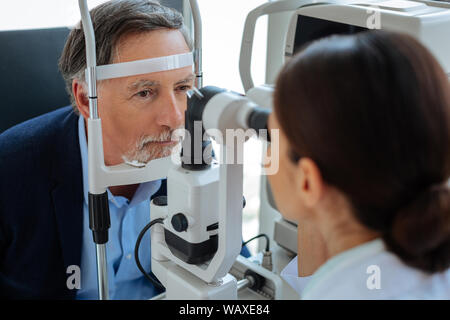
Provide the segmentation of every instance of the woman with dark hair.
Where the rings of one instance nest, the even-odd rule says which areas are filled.
[[[282,276],[306,299],[450,299],[450,193],[448,183],[450,175],[450,87],[447,77],[437,61],[424,46],[410,36],[382,31],[369,31],[349,36],[333,36],[316,41],[302,50],[286,64],[277,79],[274,101],[274,111],[269,119],[269,129],[280,129],[279,152],[279,172],[269,177],[277,206],[283,216],[298,223],[298,256],[282,271]]]

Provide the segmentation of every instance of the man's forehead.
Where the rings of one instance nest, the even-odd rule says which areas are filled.
[[[121,37],[115,47],[114,54],[113,63],[119,63],[145,59],[155,58],[167,56],[187,53],[191,51],[183,35],[179,30],[163,29],[137,33],[127,34]]]
[[[127,81],[127,89],[132,90],[144,86],[159,86],[163,83],[170,82],[168,83],[174,85],[188,83],[192,82],[195,76],[193,72],[187,72],[183,75],[180,75],[176,77],[172,77],[171,79],[164,79],[164,80],[159,77],[152,75],[144,75]]]
[[[193,59],[192,55],[182,33],[178,30],[164,29],[139,33],[124,35],[116,46],[113,63],[109,65],[98,66],[97,71],[97,80],[120,78],[125,79],[127,87],[138,85],[144,83],[154,85],[160,84],[162,81],[166,84],[181,82],[185,82],[193,76]]]

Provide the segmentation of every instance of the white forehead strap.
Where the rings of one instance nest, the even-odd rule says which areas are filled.
[[[192,51],[188,53],[180,54],[155,58],[139,60],[128,62],[119,63],[106,65],[96,66],[96,76],[97,80],[102,80],[114,78],[124,77],[142,74],[158,72],[181,68],[193,65],[193,56]]]

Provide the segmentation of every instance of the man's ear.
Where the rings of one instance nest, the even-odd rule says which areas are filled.
[[[87,89],[85,84],[79,80],[75,79],[72,82],[72,90],[77,107],[80,113],[85,119],[89,119],[89,102]]]
[[[324,183],[319,169],[315,162],[309,158],[301,157],[297,163],[296,169],[297,185],[297,193],[302,199],[303,204],[308,207],[311,208],[316,206],[322,196],[324,188]]]

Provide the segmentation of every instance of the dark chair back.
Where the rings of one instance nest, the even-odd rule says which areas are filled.
[[[50,28],[46,29],[8,31],[0,31],[0,133],[9,128],[19,123],[45,113],[70,104],[69,98],[66,92],[63,79],[58,69],[58,61],[70,30],[66,28]]]

